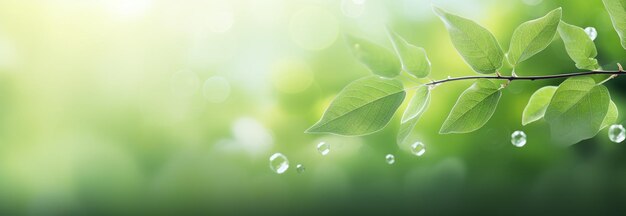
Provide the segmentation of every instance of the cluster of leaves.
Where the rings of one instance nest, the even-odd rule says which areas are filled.
[[[407,90],[415,90],[414,94],[402,116],[397,139],[398,144],[408,142],[409,136],[416,126],[418,121],[428,106],[433,83],[418,86],[405,89],[402,83],[395,78],[403,72],[416,78],[427,78],[431,70],[431,64],[424,49],[413,45],[389,29],[388,34],[395,53],[383,47],[358,37],[346,36],[347,41],[357,59],[375,74],[352,82],[340,92],[317,123],[306,131],[314,133],[330,133],[351,136],[366,135],[380,130],[385,127],[405,99]],[[582,28],[564,22],[561,18],[562,10],[558,8],[539,18],[522,23],[513,33],[508,51],[506,55],[491,32],[473,21],[434,7],[434,12],[438,15],[445,25],[455,48],[469,66],[477,73],[500,75],[499,71],[503,66],[505,59],[513,67],[542,51],[559,35],[565,46],[568,55],[574,61],[577,68],[585,70],[600,70],[596,57],[597,51],[594,43]],[[572,144],[593,137],[601,130],[617,120],[618,112],[616,105],[612,102],[607,88],[590,77],[578,76],[567,79],[558,86],[546,86],[536,91],[531,97],[523,113],[522,121],[525,125],[543,118],[549,124],[554,138],[561,143]],[[440,130],[441,134],[456,133],[468,133],[477,130],[487,123],[495,111],[505,85],[497,83],[489,79],[478,79],[460,95]],[[603,0],[624,47],[626,50],[626,4],[621,0]],[[512,78],[517,77],[513,71]]]

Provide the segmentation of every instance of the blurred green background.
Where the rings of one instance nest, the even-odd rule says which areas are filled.
[[[531,0],[199,0],[1,0],[0,5],[0,211],[3,215],[132,214],[343,214],[361,212],[370,214],[409,213],[419,214],[480,213],[487,210],[506,215],[544,213],[613,213],[623,206],[626,195],[626,146],[609,142],[605,129],[597,137],[566,148],[552,144],[545,121],[521,127],[521,113],[532,92],[544,85],[557,85],[560,81],[515,82],[507,87],[495,115],[481,131],[459,135],[440,135],[436,133],[458,96],[471,82],[453,82],[434,89],[431,104],[415,130],[415,139],[426,143],[426,152],[421,158],[401,150],[395,142],[400,114],[382,132],[362,137],[303,134],[304,130],[317,121],[334,96],[348,83],[370,73],[351,56],[341,36],[352,33],[391,48],[384,29],[387,25],[412,43],[426,48],[433,65],[432,79],[474,74],[452,47],[445,28],[431,10],[431,3],[472,19],[491,30],[506,51],[512,31],[524,21],[539,17],[557,7],[563,7],[563,19],[574,25],[597,28],[598,59],[605,69],[615,69],[618,62],[626,63],[626,57],[601,1]],[[556,74],[576,71],[561,42],[557,39],[543,52],[518,66],[517,75]],[[626,78],[617,78],[607,84],[620,110],[625,113]],[[278,151],[289,157],[290,168],[281,176],[270,170],[268,157]],[[528,135],[528,143],[521,149],[510,144],[510,134],[521,129]],[[315,148],[321,140],[331,145],[330,153],[323,157]],[[385,164],[385,155],[395,154],[396,164]],[[298,162],[307,168],[302,174],[295,171]]]

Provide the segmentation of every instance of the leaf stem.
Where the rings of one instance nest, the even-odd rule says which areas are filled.
[[[433,81],[424,85],[430,86],[448,82],[464,80],[485,79],[492,79],[513,81],[520,80],[528,80],[532,81],[536,80],[553,79],[565,78],[579,76],[595,75],[600,74],[610,75],[617,76],[622,75],[626,75],[626,72],[621,70],[613,71],[596,70],[592,71],[580,72],[573,73],[552,75],[538,76],[504,76],[500,75],[490,76],[469,76],[449,78],[441,80]]]

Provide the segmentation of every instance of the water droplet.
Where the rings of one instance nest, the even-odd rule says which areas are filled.
[[[593,27],[586,27],[584,30],[587,35],[589,36],[592,41],[596,39],[597,37],[597,30]]]
[[[391,154],[387,154],[385,158],[387,163],[390,164],[394,164],[395,162],[395,156]]]
[[[303,173],[305,171],[305,167],[301,164],[297,164],[296,167],[297,172],[299,173]]]
[[[330,144],[329,144],[325,142],[321,142],[317,145],[317,149],[321,155],[325,156],[326,155],[330,152]]]
[[[519,147],[523,147],[526,143],[527,142],[526,138],[527,138],[526,134],[522,131],[516,131],[512,133],[511,138],[511,142],[514,146]]]
[[[610,140],[616,143],[620,143],[624,141],[626,138],[626,129],[621,125],[615,124],[609,127],[608,133]]]
[[[289,164],[288,160],[286,156],[280,153],[274,153],[269,159],[270,163],[270,167],[275,173],[280,174],[284,173],[289,168]]]
[[[360,48],[360,44],[356,43],[355,42],[354,47],[355,49],[359,49]]]
[[[414,155],[418,156],[422,156],[425,152],[426,151],[425,146],[423,143],[418,141],[411,145],[411,150]]]

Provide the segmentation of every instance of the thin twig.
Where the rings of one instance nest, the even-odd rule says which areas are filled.
[[[469,76],[450,78],[435,81],[425,84],[426,86],[437,85],[443,83],[455,81],[465,80],[482,79],[493,79],[514,81],[517,80],[528,80],[532,81],[536,80],[553,79],[565,78],[579,76],[596,75],[601,74],[618,76],[621,75],[626,75],[626,72],[621,70],[616,71],[594,71],[580,72],[564,74],[551,75],[539,76],[501,76],[495,75],[497,76]]]

